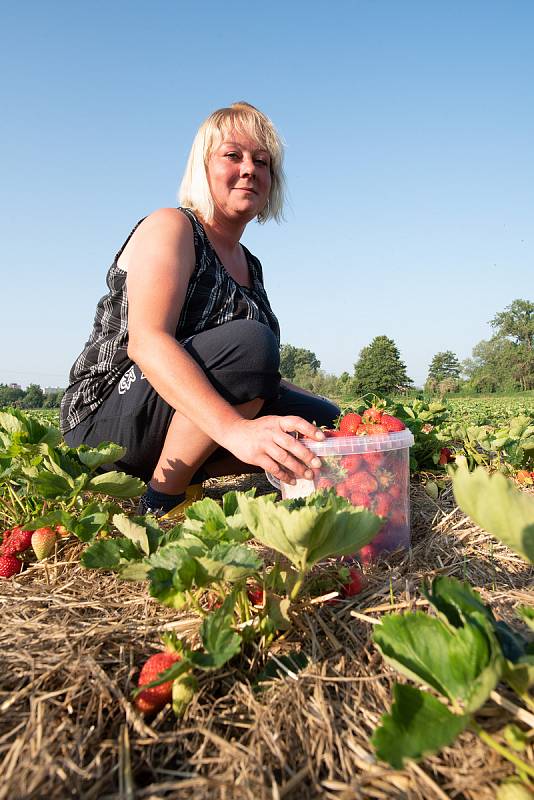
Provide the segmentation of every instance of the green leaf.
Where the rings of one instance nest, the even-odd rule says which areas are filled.
[[[477,525],[495,536],[518,553],[529,562],[534,564],[534,498],[514,487],[513,483],[497,472],[492,477],[483,469],[477,468],[472,474],[465,468],[459,468],[454,476],[453,487],[456,501],[462,510],[472,518]]]
[[[517,779],[513,778],[502,783],[498,788],[495,796],[495,800],[532,800],[533,795],[530,789],[524,784]]]
[[[425,756],[439,750],[450,743],[468,726],[471,719],[469,715],[462,716],[453,714],[436,698],[411,686],[396,684],[393,689],[394,702],[390,713],[382,717],[381,726],[375,730],[371,740],[378,757],[389,764],[395,769],[403,769],[405,759],[419,760]]]
[[[505,663],[503,678],[519,695],[526,693],[530,688],[534,686],[534,654],[527,653],[514,662],[507,660]]]
[[[143,493],[146,487],[145,483],[139,479],[120,472],[110,471],[93,477],[87,485],[87,489],[95,492],[121,498],[129,498],[138,496]]]
[[[13,434],[17,432],[22,433],[26,433],[26,426],[13,412],[0,412],[0,425],[4,430],[10,434]]]
[[[241,645],[241,636],[232,629],[235,600],[233,592],[226,599],[220,608],[209,614],[204,620],[199,633],[204,650],[193,651],[190,655],[191,662],[199,668],[205,670],[218,669],[239,652]]]
[[[485,620],[480,614],[474,614],[477,624],[469,624],[457,629],[451,628],[439,619],[431,617],[421,612],[386,615],[373,633],[373,637],[385,660],[409,678],[432,687],[455,703],[461,702],[467,711],[474,711],[483,704],[500,679],[504,668],[504,660],[497,642],[490,629],[486,629]]]
[[[520,617],[533,632],[534,630],[534,607],[521,606],[516,609],[517,613]]]
[[[150,547],[146,528],[135,522],[130,518],[124,514],[114,514],[112,521],[116,528],[127,538],[139,547],[142,552],[146,555],[150,555]]]
[[[275,659],[270,655],[266,665],[258,676],[254,685],[254,689],[260,689],[265,688],[264,684],[268,684],[278,679],[288,677],[288,672],[297,674],[306,668],[309,662],[307,657],[304,653],[295,651],[284,655],[277,655]]]
[[[119,566],[121,558],[121,553],[120,548],[116,540],[109,539],[95,542],[83,552],[80,561],[85,568],[92,569],[106,569],[111,570],[115,569]]]
[[[303,507],[292,510],[283,503],[276,503],[263,497],[253,498],[239,496],[238,501],[240,510],[247,525],[254,537],[269,547],[283,554],[302,572],[310,570],[316,562],[329,556],[353,554],[370,541],[382,527],[384,520],[369,512],[357,509],[332,493],[315,493],[305,498]]]
[[[211,580],[234,582],[258,572],[263,567],[263,561],[250,547],[228,543],[221,543],[216,545],[203,556],[197,559],[204,569]]]
[[[196,520],[202,522],[207,531],[212,532],[225,528],[227,525],[225,514],[222,508],[216,501],[207,497],[192,504],[185,512],[186,517],[191,520]]]
[[[121,579],[129,581],[143,581],[147,580],[151,567],[147,562],[141,561],[134,561],[125,564],[119,567],[119,575]]]
[[[33,486],[36,492],[41,495],[46,499],[54,499],[60,497],[70,497],[73,493],[73,480],[47,471],[41,471],[33,481]]]
[[[90,469],[93,470],[103,465],[113,463],[123,457],[126,452],[126,448],[114,443],[104,442],[99,444],[96,448],[89,448],[83,445],[77,448],[77,452],[79,460]]]

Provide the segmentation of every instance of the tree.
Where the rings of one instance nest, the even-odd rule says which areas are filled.
[[[44,401],[44,394],[40,386],[36,384],[30,384],[22,401],[22,406],[27,409],[32,408],[42,408]]]
[[[458,381],[461,371],[461,367],[457,357],[451,350],[447,351],[442,351],[435,354],[429,367],[427,382],[432,380],[438,383],[438,384],[446,379],[451,379]]]
[[[531,389],[534,385],[534,303],[517,298],[504,311],[497,314],[490,322],[491,326],[496,330],[496,334],[493,338],[504,340],[513,345],[513,356],[509,366],[511,375],[521,390]]]
[[[21,389],[12,387],[5,384],[0,384],[0,408],[14,405],[18,405],[24,396],[25,392]]]
[[[282,377],[292,382],[295,381],[297,373],[301,373],[315,375],[320,367],[320,362],[312,351],[302,348],[298,348],[288,344],[282,344],[280,350],[280,372]]]
[[[413,382],[406,374],[406,367],[400,357],[400,353],[393,340],[383,335],[374,338],[370,345],[362,349],[357,362],[354,366],[354,382],[356,393],[362,393],[371,392],[385,394],[400,390]]]

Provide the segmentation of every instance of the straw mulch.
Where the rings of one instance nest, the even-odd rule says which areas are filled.
[[[507,763],[467,732],[451,747],[419,764],[397,772],[376,761],[369,739],[379,719],[390,706],[391,686],[398,676],[384,664],[371,639],[373,621],[388,611],[425,606],[418,588],[423,577],[443,573],[468,578],[500,618],[511,619],[514,605],[532,602],[533,569],[478,528],[456,508],[448,486],[436,502],[427,497],[420,482],[412,485],[413,550],[405,557],[396,556],[372,569],[367,592],[339,606],[309,606],[284,646],[288,650],[303,649],[311,662],[300,675],[289,674],[259,693],[253,691],[245,674],[229,668],[202,680],[199,695],[178,724],[168,708],[148,725],[136,712],[130,700],[140,664],[160,646],[158,634],[163,630],[187,630],[193,624],[184,614],[164,608],[149,598],[144,585],[117,581],[114,575],[83,570],[79,564],[81,545],[67,542],[53,559],[33,567],[13,581],[0,581],[2,624],[0,631],[0,800],[20,798],[150,799],[161,798],[194,798],[198,800],[292,800],[378,798],[491,800],[500,782],[513,771]],[[262,477],[256,476],[211,483],[207,493],[216,498],[229,488],[244,489],[255,483],[260,494],[272,489]],[[512,699],[501,686],[482,724],[495,731],[514,710],[502,711],[497,704]]]

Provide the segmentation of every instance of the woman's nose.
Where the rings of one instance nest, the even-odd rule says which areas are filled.
[[[255,175],[255,166],[253,158],[251,157],[244,156],[241,163],[241,173],[243,176],[248,175]]]

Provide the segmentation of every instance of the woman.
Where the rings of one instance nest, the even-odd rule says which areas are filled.
[[[335,405],[279,379],[279,327],[264,290],[261,264],[239,241],[250,220],[281,219],[284,189],[282,144],[269,118],[245,102],[213,112],[198,130],[180,189],[180,208],[161,208],[138,223],[117,255],[107,275],[108,293],[98,304],[92,335],[72,368],[61,410],[61,427],[69,446],[115,440],[128,450],[117,466],[150,482],[138,510],[162,515],[179,510],[195,495],[192,487],[204,478],[266,469],[282,481],[294,483],[296,478],[309,477],[320,463],[292,432],[320,440],[325,437],[315,425],[330,425],[339,412]]]

